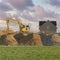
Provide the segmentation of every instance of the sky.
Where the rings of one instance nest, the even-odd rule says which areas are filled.
[[[57,21],[57,27],[58,27],[58,29],[57,28],[58,32],[60,32],[60,27],[59,27],[60,26],[60,0],[0,0],[0,17],[1,19],[5,19],[6,17],[9,17],[9,18],[16,18],[16,19],[21,20],[23,21],[23,23],[25,23],[25,24],[30,24],[30,26],[32,26],[31,29],[33,31],[35,30],[35,33],[36,31],[39,31],[38,23],[37,22],[41,20],[48,20],[49,18],[50,20],[56,20]],[[38,27],[36,30],[36,27]],[[34,23],[35,25],[32,24]],[[26,23],[25,21],[27,21]],[[35,28],[33,28],[35,26]],[[32,22],[34,22],[32,23]],[[23,19],[23,20],[22,20]],[[30,23],[31,22],[31,23]]]
[[[47,9],[49,9],[56,12],[56,13],[60,13],[60,9],[58,5],[58,2],[55,2],[56,0],[50,0],[51,1],[51,3],[48,2],[49,0],[33,0],[33,2],[35,5],[39,5],[41,6],[47,10]],[[54,5],[52,5],[51,3],[54,3]],[[59,0],[56,1],[59,1]],[[55,5],[55,4],[57,4]],[[53,2],[54,1],[54,2]],[[55,2],[55,3],[54,2]],[[57,9],[56,9],[57,8]]]
[[[20,13],[20,11],[23,11],[24,12],[24,10],[28,10],[29,12],[30,10],[28,10],[28,7],[31,7],[30,9],[33,9],[34,8],[35,11],[34,12],[32,12],[33,15],[35,14],[35,17],[37,14],[39,20],[39,18],[59,18],[60,15],[60,3],[59,2],[60,2],[60,0],[58,0],[56,1],[56,0],[23,0],[21,1],[21,0],[0,0],[0,1],[2,1],[2,2],[0,2],[0,12],[5,12],[0,14],[3,18],[6,18],[3,16],[6,12],[10,12],[11,13],[12,12],[12,14],[17,13],[18,9]],[[32,17],[32,15],[28,17]],[[27,18],[27,17],[23,16],[24,17]],[[23,13],[21,13],[23,15]],[[27,15],[27,13],[26,14]],[[35,13],[33,14],[33,13]],[[19,15],[21,15],[19,14]],[[32,18],[31,19],[32,20]],[[14,10],[15,10],[15,11]],[[13,12],[14,11],[14,12]],[[31,13],[31,12],[30,12]],[[38,16],[39,15],[39,16]]]

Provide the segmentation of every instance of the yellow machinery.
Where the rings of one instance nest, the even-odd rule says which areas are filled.
[[[6,18],[7,27],[7,31],[9,31],[9,26],[10,28],[9,23],[9,22],[13,22],[14,23],[19,24],[20,32],[23,33],[24,37],[25,36],[30,32],[30,27],[28,26],[23,25],[22,22],[14,19],[10,19]]]

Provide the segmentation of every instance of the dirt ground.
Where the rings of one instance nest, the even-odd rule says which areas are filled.
[[[1,33],[0,36],[0,45],[8,45],[13,46],[26,45],[32,45],[30,46],[36,45],[43,46],[44,45],[48,46],[55,45],[60,45],[60,38],[59,34],[55,34],[47,36],[44,34],[31,33],[26,36],[25,36],[21,33],[17,32],[19,33],[14,32],[16,33],[7,34]]]

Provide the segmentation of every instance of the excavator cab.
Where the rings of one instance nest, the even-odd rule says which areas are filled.
[[[24,34],[22,35],[27,36],[30,31],[30,27],[27,25],[28,26],[23,25],[25,26],[20,29],[20,31]]]

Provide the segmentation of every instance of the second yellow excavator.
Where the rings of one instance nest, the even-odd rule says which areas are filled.
[[[23,33],[24,36],[28,35],[28,34],[30,31],[30,27],[28,26],[23,25],[23,23],[22,22],[15,19],[12,19],[6,18],[7,27],[7,31],[11,30],[9,29],[9,27],[10,29],[9,22],[13,22],[14,23],[19,24],[19,28],[21,33]]]

